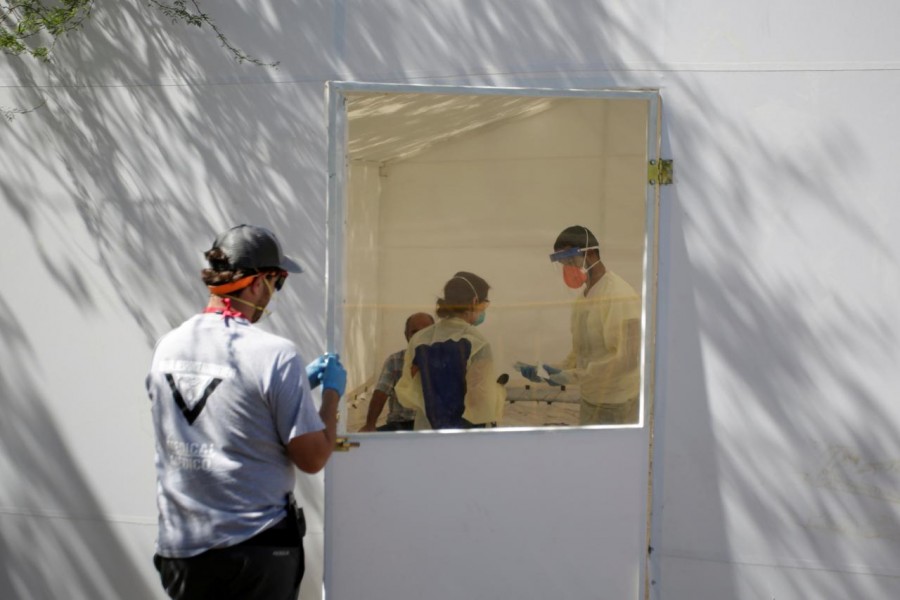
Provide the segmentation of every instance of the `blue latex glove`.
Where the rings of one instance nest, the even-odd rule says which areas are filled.
[[[327,358],[325,368],[322,377],[323,390],[331,389],[337,392],[339,396],[343,396],[346,386],[347,372],[341,364],[337,355],[331,355]]]
[[[551,376],[562,372],[561,369],[556,368],[548,364],[543,364],[543,369]]]
[[[327,359],[330,357],[337,357],[338,355],[330,353],[326,353],[318,357],[306,366],[306,373],[311,389],[318,387],[322,381],[322,375],[325,369]]]
[[[533,382],[540,382],[542,381],[541,377],[537,375],[537,366],[525,363],[517,362],[514,366],[515,369],[521,373],[523,377]]]
[[[561,371],[557,369],[555,373],[549,374],[551,375],[543,380],[552,386],[559,386],[568,385],[573,382],[573,378],[565,372]]]

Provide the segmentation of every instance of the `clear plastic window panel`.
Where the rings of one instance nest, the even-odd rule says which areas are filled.
[[[341,351],[348,373],[346,431],[394,430],[392,424],[414,421],[426,402],[435,421],[439,404],[460,393],[466,423],[487,428],[564,427],[616,422],[616,404],[640,400],[641,309],[645,275],[649,101],[642,98],[549,97],[464,94],[355,92],[346,94],[346,170],[344,175],[343,288]],[[465,381],[453,383],[460,375],[444,355],[420,351],[404,364],[420,391],[414,407],[385,392],[381,411],[370,410],[378,389],[385,389],[386,363],[391,355],[407,349],[407,319],[417,313],[431,314],[441,331],[427,337],[427,342],[469,340],[452,346],[450,353],[461,352]],[[554,247],[562,232],[586,228],[585,242]],[[465,284],[472,290],[468,312],[460,309],[452,297]],[[476,274],[489,288],[464,276],[448,286],[459,272]],[[436,313],[439,301],[454,310]],[[416,422],[419,429],[430,427],[428,418]],[[499,399],[492,397],[491,386],[501,387]],[[456,329],[448,319],[462,321]],[[575,286],[586,275],[589,282]]]

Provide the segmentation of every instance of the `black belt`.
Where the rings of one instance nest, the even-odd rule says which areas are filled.
[[[238,544],[233,547],[250,546],[291,547],[296,547],[301,544],[306,532],[305,518],[302,510],[296,504],[293,494],[289,494],[287,505],[287,516],[273,526]]]

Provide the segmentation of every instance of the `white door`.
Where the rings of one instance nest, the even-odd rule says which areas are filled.
[[[340,600],[497,598],[644,598],[647,553],[649,460],[651,440],[656,191],[648,182],[647,163],[658,158],[658,95],[649,91],[571,91],[403,86],[343,83],[329,85],[330,120],[328,334],[330,348],[341,353],[351,375],[341,421],[349,451],[334,454],[325,473],[325,589],[327,598]],[[359,418],[385,355],[403,346],[399,323],[405,314],[428,304],[457,261],[486,270],[492,286],[492,304],[483,330],[494,346],[495,361],[510,375],[508,416],[498,428],[468,431],[357,433]],[[557,388],[524,383],[510,367],[516,358],[543,359],[567,349],[569,302],[551,301],[563,286],[546,257],[552,249],[555,212],[566,226],[585,219],[608,241],[603,259],[636,281],[643,303],[641,418],[637,426],[579,426],[569,418],[577,405]],[[580,198],[571,206],[556,198],[547,206],[545,185]],[[603,130],[602,148],[585,142],[579,131]],[[452,188],[452,224],[443,211]],[[462,171],[440,181],[449,164]],[[482,188],[490,191],[490,202],[477,198]],[[500,218],[504,224],[489,231],[486,224]],[[639,231],[627,223],[640,214]]]

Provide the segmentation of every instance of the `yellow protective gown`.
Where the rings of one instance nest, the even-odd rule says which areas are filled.
[[[504,387],[498,384],[490,346],[488,342],[476,327],[457,317],[442,318],[437,323],[418,332],[411,338],[405,354],[402,375],[395,387],[395,392],[401,405],[417,410],[415,429],[432,429],[427,418],[419,373],[412,374],[413,360],[418,346],[451,340],[455,341],[466,339],[471,345],[471,352],[467,361],[465,374],[466,384],[463,418],[474,424],[482,424],[500,421],[506,396]]]
[[[607,271],[600,280],[590,288],[586,296],[580,296],[574,303],[571,318],[572,350],[564,361],[551,366],[562,369],[568,380],[579,385],[581,400],[589,405],[620,404],[638,397],[640,385],[640,330],[641,308],[640,297],[626,281],[611,271]]]

